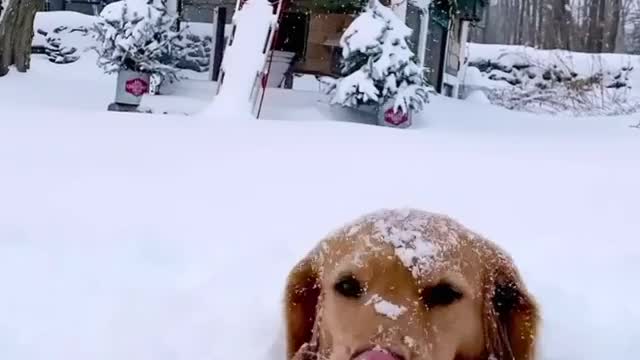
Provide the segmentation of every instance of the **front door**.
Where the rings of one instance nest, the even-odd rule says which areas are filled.
[[[427,78],[429,82],[439,94],[442,89],[443,75],[446,45],[448,20],[443,20],[435,16],[434,12],[432,11],[429,17],[428,31],[427,36],[427,41],[425,49],[424,65],[427,69]]]

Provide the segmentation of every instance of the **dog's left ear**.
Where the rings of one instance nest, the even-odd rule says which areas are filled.
[[[286,334],[287,360],[291,360],[302,352],[306,352],[313,335],[314,327],[317,315],[316,312],[320,294],[318,259],[314,250],[298,263],[290,272],[287,281],[285,293],[285,310]]]
[[[537,333],[539,320],[539,310],[534,298],[528,292],[514,265],[508,260],[502,258],[490,272],[485,284],[484,312],[485,318],[485,337],[488,355],[498,360],[531,360],[535,359]]]

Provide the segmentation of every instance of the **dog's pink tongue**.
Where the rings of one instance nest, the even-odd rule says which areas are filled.
[[[364,352],[357,357],[357,360],[398,360],[397,358],[390,353],[385,351],[377,350],[370,350],[365,352]]]

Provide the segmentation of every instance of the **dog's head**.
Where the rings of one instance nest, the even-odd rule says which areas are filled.
[[[383,211],[368,215],[326,238],[291,271],[287,283],[285,312],[287,331],[287,359],[359,360],[533,360],[538,314],[536,304],[525,288],[511,259],[496,246],[447,217],[413,210],[401,211]]]

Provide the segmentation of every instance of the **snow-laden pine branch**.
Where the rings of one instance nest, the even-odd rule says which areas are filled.
[[[378,0],[372,0],[365,11],[355,19],[342,36],[340,43],[342,50],[342,76],[326,90],[333,93],[331,103],[355,108],[361,105],[381,105],[393,100],[394,110],[406,113],[410,110],[421,110],[428,101],[428,88],[423,70],[416,62],[416,58],[408,43],[412,31],[391,9],[380,4]]]
[[[116,72],[122,69],[150,72],[172,80],[176,79],[178,70],[175,66],[183,51],[181,32],[173,31],[178,18],[168,12],[165,0],[154,0],[148,4],[145,0],[123,0],[106,6],[100,15],[99,19],[91,30],[98,43],[94,50],[99,54],[98,65],[108,73]]]

